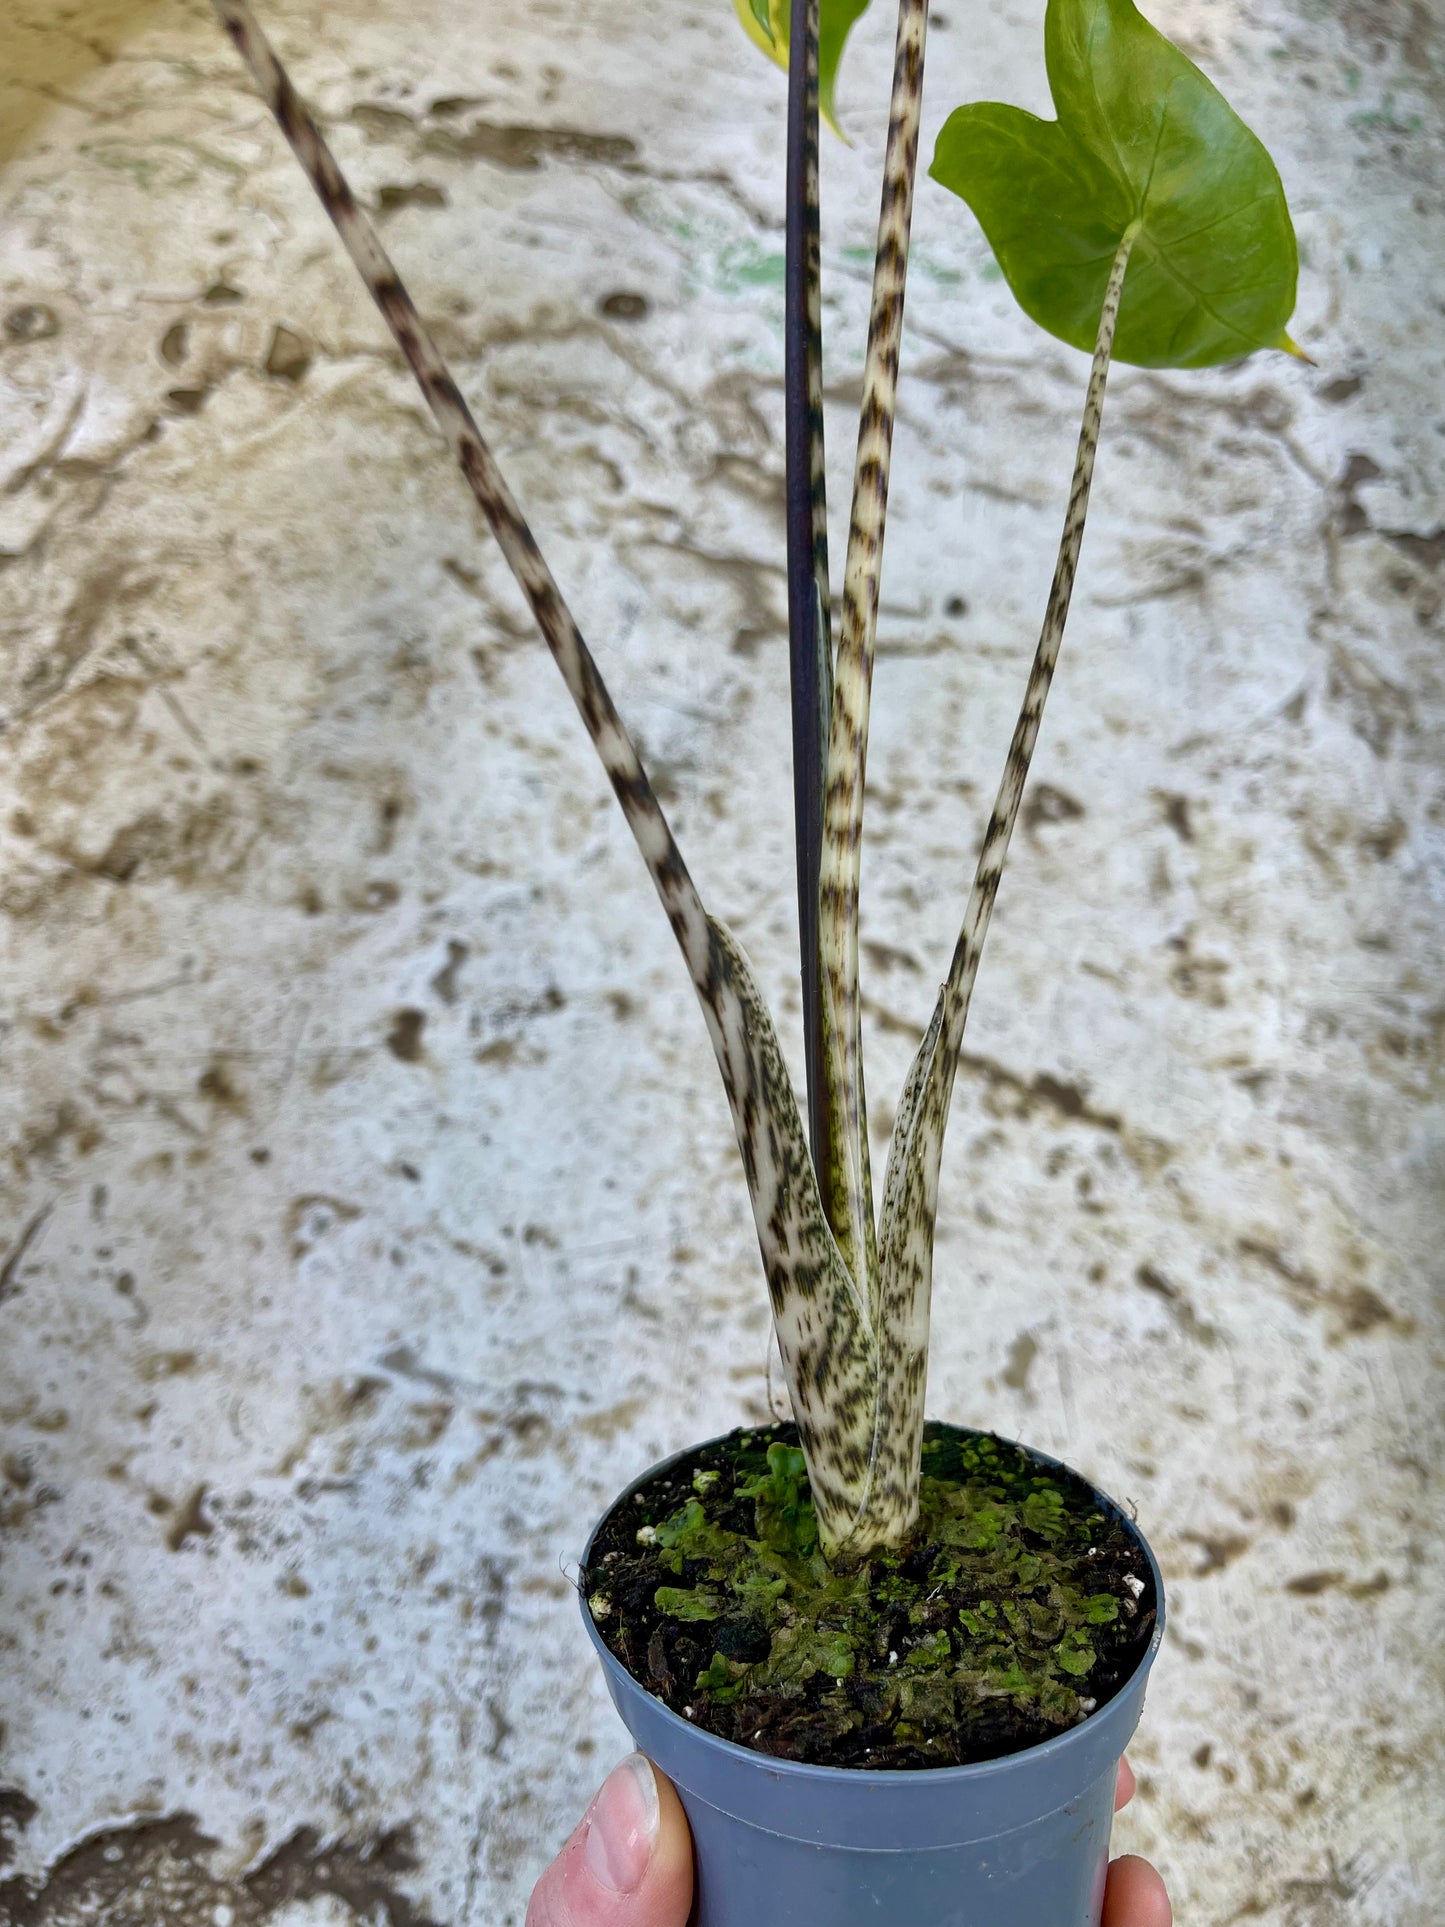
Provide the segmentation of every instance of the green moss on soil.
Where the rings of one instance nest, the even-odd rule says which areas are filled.
[[[913,1549],[875,1557],[852,1572],[830,1570],[821,1557],[804,1463],[792,1425],[734,1432],[620,1502],[600,1529],[581,1583],[600,1634],[633,1676],[672,1708],[713,1733],[775,1756],[833,1765],[914,1768],[961,1764],[1018,1750],[1070,1728],[1119,1689],[1141,1659],[1155,1619],[1154,1588],[1138,1536],[1124,1518],[1101,1509],[1086,1483],[991,1435],[930,1424],[925,1433],[920,1529]]]

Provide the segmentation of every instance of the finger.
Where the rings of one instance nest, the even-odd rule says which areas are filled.
[[[1136,1777],[1126,1757],[1120,1759],[1116,1784],[1114,1805],[1116,1813],[1133,1798],[1136,1788]]]
[[[615,1767],[569,1841],[538,1882],[527,1911],[525,1927],[684,1927],[690,1910],[693,1883],[691,1839],[681,1805],[669,1781],[636,1752]]]
[[[1114,1860],[1109,1867],[1100,1927],[1172,1927],[1173,1912],[1162,1878],[1148,1862],[1137,1856],[1130,1855]]]

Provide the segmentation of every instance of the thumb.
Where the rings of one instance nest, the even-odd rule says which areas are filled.
[[[643,1755],[635,1752],[614,1768],[569,1841],[538,1882],[527,1911],[525,1927],[685,1927],[692,1899],[692,1848],[686,1820],[674,1789]]]

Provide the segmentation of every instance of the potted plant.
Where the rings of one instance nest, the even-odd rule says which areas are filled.
[[[739,945],[705,908],[603,678],[444,360],[244,0],[214,0],[412,369],[525,595],[604,765],[680,947],[717,1055],[743,1158],[794,1422],[705,1442],[645,1474],[609,1510],[588,1541],[579,1591],[614,1701],[637,1741],[676,1782],[695,1834],[699,1927],[794,1922],[814,1927],[1080,1927],[1099,1918],[1116,1762],[1136,1722],[1164,1620],[1159,1570],[1132,1520],[1065,1466],[1010,1441],[924,1422],[932,1256],[942,1140],[971,992],[1069,612],[1111,360],[1197,369],[1290,342],[1297,256],[1285,197],[1270,157],[1200,72],[1125,0],[1048,0],[1044,39],[1056,121],[992,103],[959,107],[941,130],[930,172],[972,208],[1022,308],[1052,334],[1092,354],[1072,485],[1041,634],[950,966],[899,1104],[876,1218],[868,1151],[858,979],[858,889],[870,692],[922,93],[927,0],[901,0],[851,517],[836,642],[828,563],[822,427],[818,139],[848,34],[868,0],[734,0],[750,37],[788,70],[786,377],[789,606],[808,1128],[806,1132],[771,1019]]]

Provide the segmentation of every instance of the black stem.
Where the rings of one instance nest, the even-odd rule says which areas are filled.
[[[828,714],[831,704],[825,507],[823,503],[819,289],[820,237],[817,193],[819,0],[796,0],[791,10],[787,139],[785,274],[785,459],[795,831],[802,992],[809,1131],[822,1197],[831,1196],[827,1173],[830,1148],[819,951],[819,888]]]

